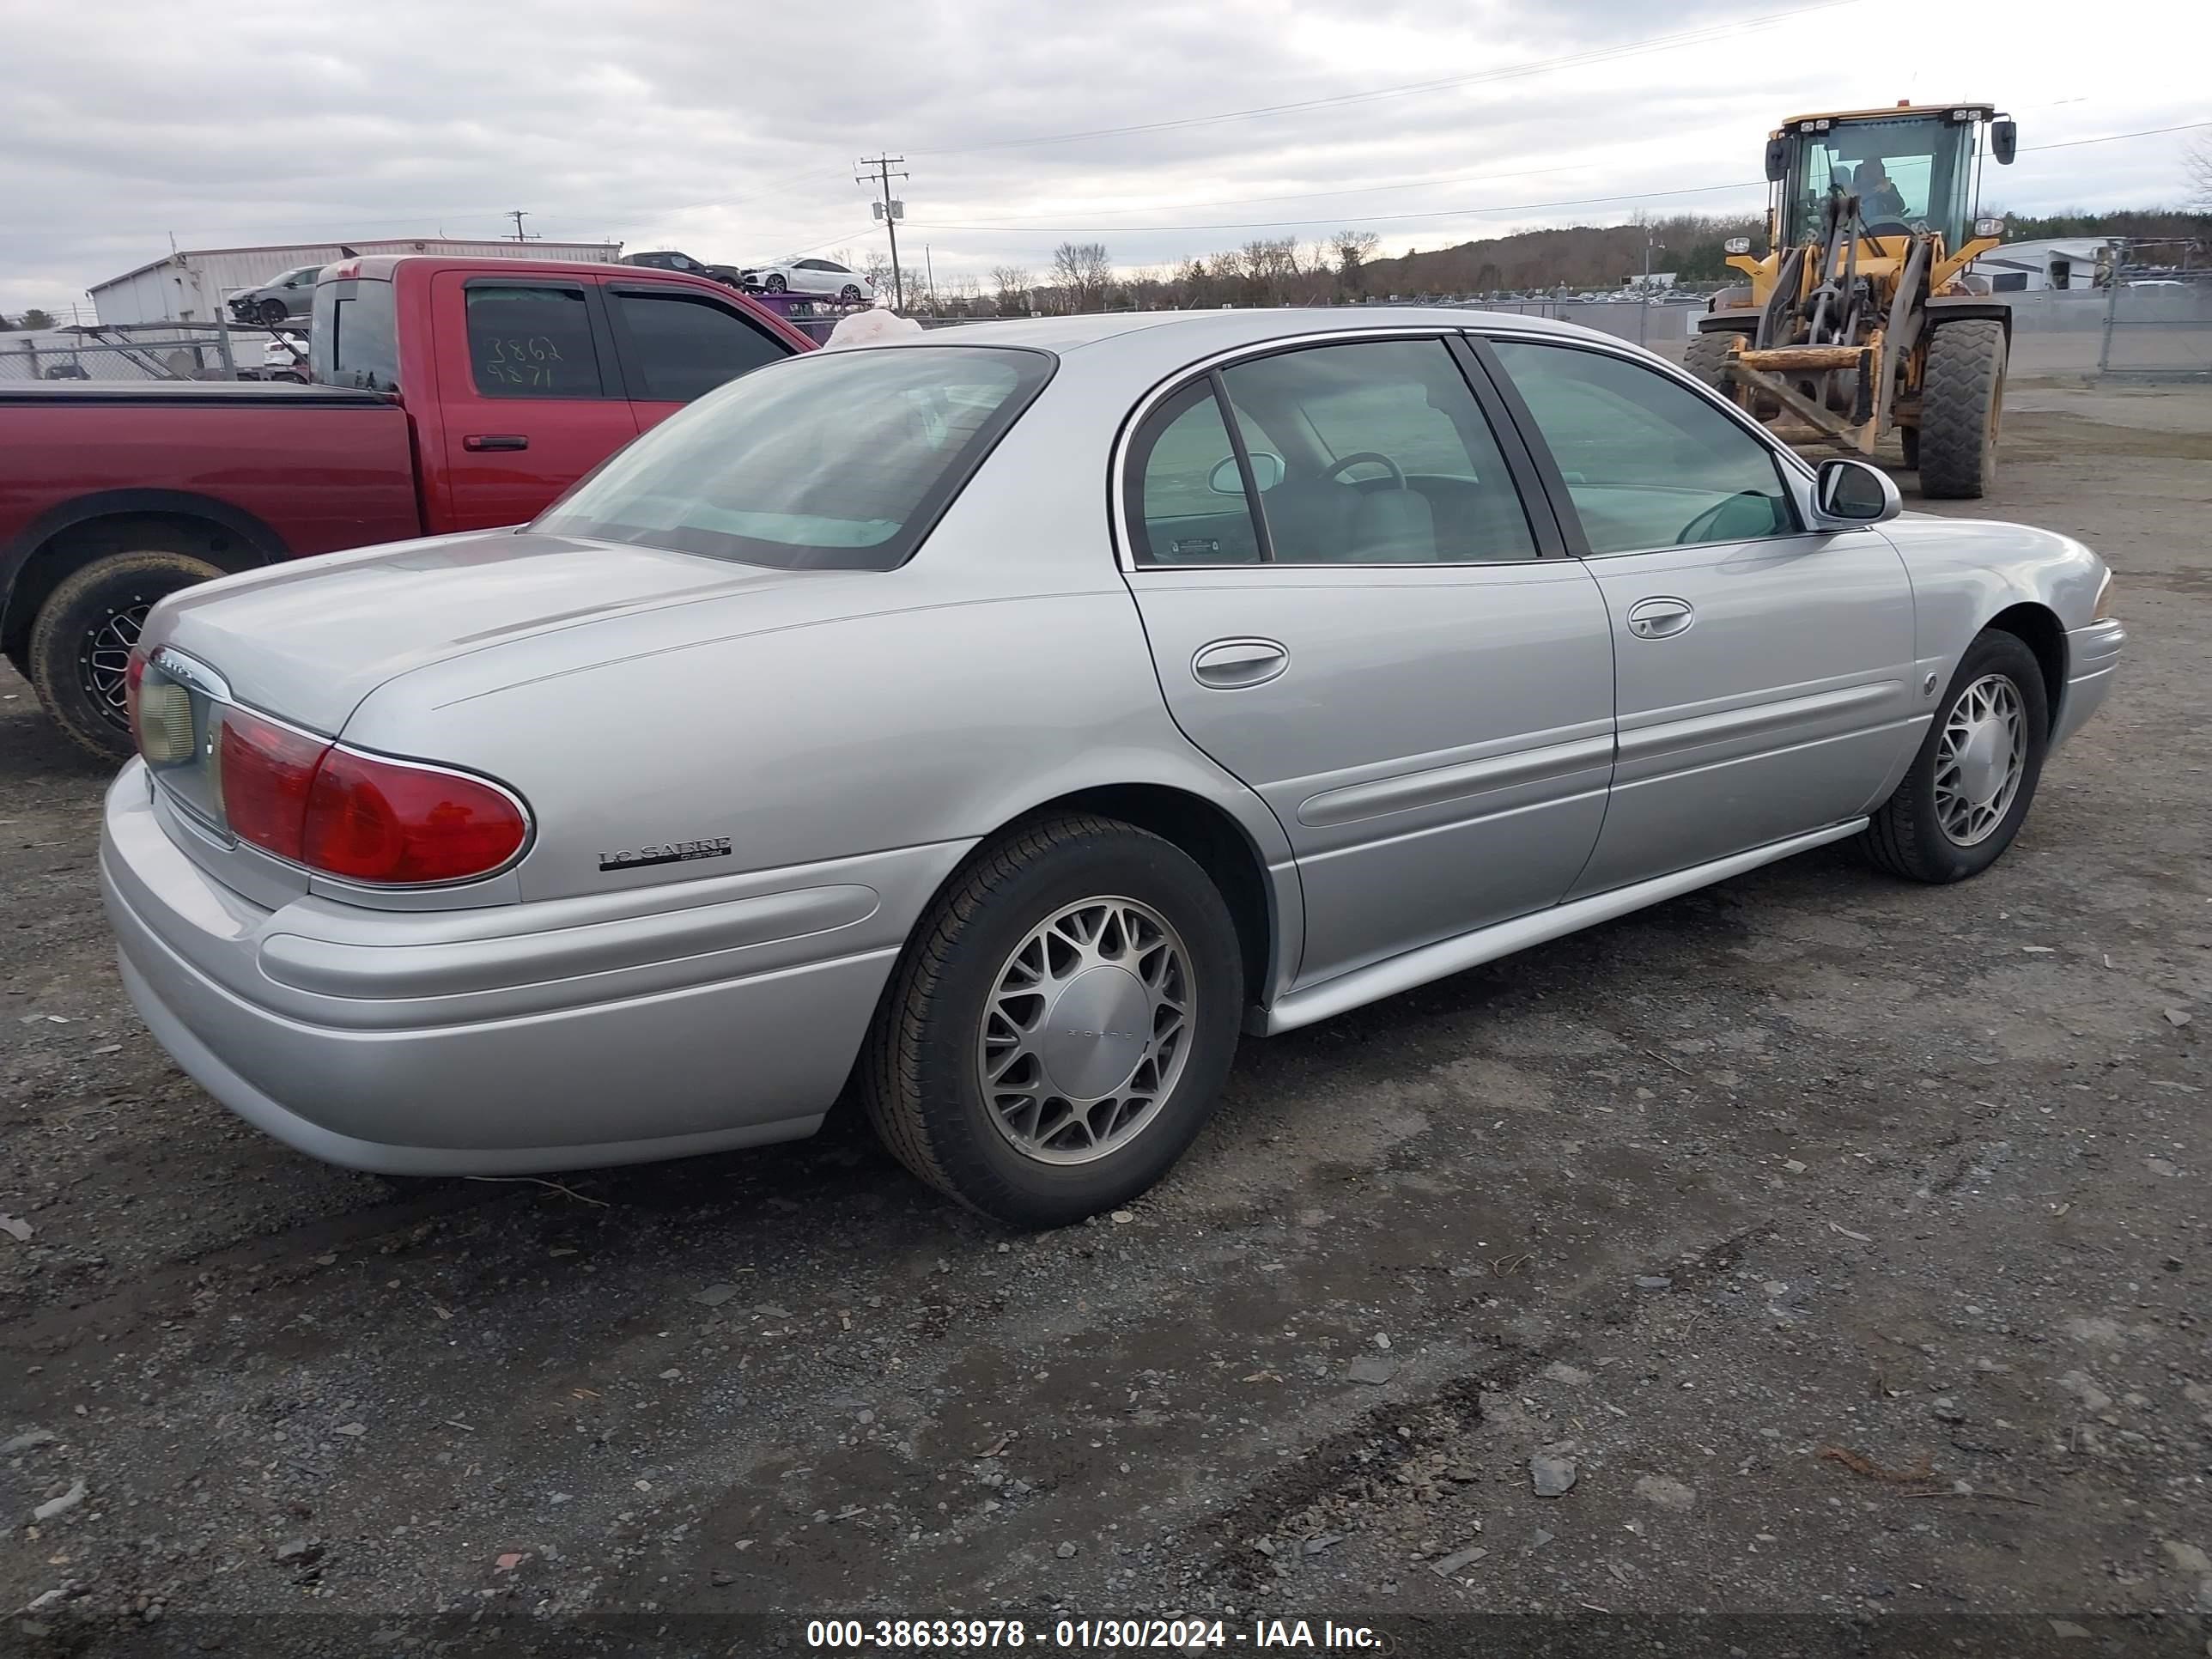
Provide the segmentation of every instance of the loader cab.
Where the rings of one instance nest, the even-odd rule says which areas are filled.
[[[1956,252],[1970,240],[1977,211],[1978,137],[1984,125],[1990,127],[1990,149],[2002,162],[2012,159],[2012,125],[1987,105],[1923,107],[1796,118],[1784,123],[1769,146],[1769,174],[1777,189],[1782,246],[1802,244],[1820,235],[1823,209],[1833,188],[1859,196],[1866,229],[1873,236],[1906,235],[1923,227],[1941,237],[1945,251]]]

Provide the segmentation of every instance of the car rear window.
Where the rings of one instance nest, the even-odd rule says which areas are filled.
[[[614,457],[538,520],[538,530],[786,568],[892,569],[908,558],[980,463],[1050,378],[1056,361],[1045,352],[1009,348],[921,345],[813,353],[761,368],[699,400]]]

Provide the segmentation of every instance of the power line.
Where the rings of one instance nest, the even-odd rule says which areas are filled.
[[[1339,106],[1549,73],[1562,69],[1620,59],[1741,33],[1746,31],[1860,3],[1860,0],[1820,0],[1818,4],[1715,25],[1463,76],[1202,115],[964,145],[917,149],[918,155],[968,154],[994,149],[1072,143],[1092,138],[1133,135]]]

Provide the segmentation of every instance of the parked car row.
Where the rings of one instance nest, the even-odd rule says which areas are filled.
[[[518,1175],[749,1146],[811,1133],[849,1085],[894,1154],[942,1193],[1010,1224],[1060,1224],[1127,1201],[1169,1170],[1206,1122],[1242,1033],[1279,1033],[1814,847],[1856,837],[1894,876],[1948,883],[1986,869],[2020,830],[2047,759],[2105,699],[2123,644],[2104,564],[2069,537],[2009,525],[1904,516],[1887,475],[1856,459],[1813,467],[1707,387],[1638,349],[1568,325],[1452,309],[1083,316],[980,325],[799,356],[760,337],[757,368],[647,431],[531,524],[368,549],[175,593],[153,608],[124,674],[138,750],[106,797],[100,872],[127,988],[151,1032],[207,1090],[246,1120],[315,1157],[378,1171]],[[441,365],[389,304],[408,273],[361,265],[318,291],[320,378],[406,388],[416,420],[469,433],[438,486],[502,524],[541,483],[454,470],[476,452],[539,439],[526,417],[585,386],[662,392],[682,308],[713,302],[589,279],[430,267],[417,305],[467,304],[471,361]],[[359,447],[395,409],[347,406]],[[430,384],[479,401],[414,406]]]

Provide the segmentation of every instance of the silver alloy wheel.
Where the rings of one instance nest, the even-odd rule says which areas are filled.
[[[2009,811],[2024,775],[2027,744],[2025,708],[2017,687],[2008,675],[1990,673],[1972,684],[1957,697],[1947,716],[1936,753],[1934,790],[1937,818],[1947,838],[1960,847],[1976,846],[1993,833]]]
[[[85,687],[106,719],[119,726],[127,726],[127,674],[130,653],[137,643],[151,606],[150,601],[137,601],[127,608],[112,612],[87,638],[80,659]]]
[[[1175,928],[1152,907],[1127,897],[1097,896],[1063,907],[1030,930],[1000,967],[985,1010],[977,1042],[978,1083],[994,1123],[1018,1152],[1058,1166],[1086,1164],[1120,1150],[1153,1121],[1182,1077],[1191,1047],[1194,1005],[1189,952]]]

